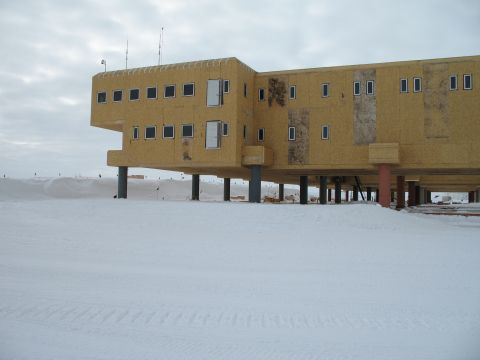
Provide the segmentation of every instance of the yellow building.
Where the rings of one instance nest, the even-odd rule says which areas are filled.
[[[148,67],[99,73],[92,78],[91,126],[123,132],[122,150],[109,150],[107,157],[107,165],[119,167],[119,197],[126,197],[127,167],[140,167],[178,171],[193,174],[192,199],[198,199],[198,174],[213,175],[225,178],[225,193],[229,198],[229,178],[250,179],[250,201],[260,202],[260,180],[300,185],[301,203],[307,203],[307,185],[319,185],[321,202],[325,202],[327,188],[335,186],[337,203],[341,188],[353,190],[355,197],[360,187],[379,189],[381,205],[390,206],[391,190],[397,189],[397,207],[403,207],[405,187],[408,182],[410,201],[418,201],[426,191],[475,191],[480,185],[480,106],[479,87],[475,85],[480,73],[480,56],[465,57],[258,73],[235,58],[231,58]]]

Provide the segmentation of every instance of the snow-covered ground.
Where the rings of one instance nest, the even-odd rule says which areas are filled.
[[[398,212],[373,205],[321,205],[263,204],[184,201],[190,194],[190,182],[161,182],[157,191],[149,182],[129,181],[129,200],[113,200],[116,179],[47,179],[21,180],[0,179],[0,359],[252,359],[479,360],[480,353],[480,218],[440,217]],[[202,184],[202,199],[221,199],[222,185]],[[247,189],[232,187],[232,196]]]

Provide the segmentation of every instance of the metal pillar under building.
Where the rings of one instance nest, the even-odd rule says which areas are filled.
[[[476,202],[479,203],[480,203],[480,190],[477,190],[476,193]]]
[[[308,176],[300,176],[300,204],[308,204]]]
[[[410,181],[408,183],[408,206],[411,207],[416,205],[416,201],[415,197],[416,193],[415,188],[416,188],[415,183],[416,182]]]
[[[128,173],[128,167],[124,166],[120,166],[118,169],[118,189],[117,198],[121,198],[126,199],[127,197],[127,193]]]
[[[352,200],[354,201],[358,201],[358,188],[355,184],[353,187],[353,193]]]
[[[261,172],[262,168],[261,165],[253,165],[250,169],[251,177],[250,175],[249,188],[249,202],[254,203],[260,203],[261,201]]]
[[[475,191],[469,191],[468,194],[468,203],[474,203],[475,201]]]
[[[192,177],[192,200],[198,201],[199,199],[199,191],[200,175],[198,174],[193,174]]]
[[[230,186],[231,182],[230,178],[224,178],[224,201],[230,201]]]
[[[367,201],[372,201],[372,197],[371,195],[372,191],[371,187],[367,187]]]
[[[431,191],[427,190],[426,191],[426,202],[429,204],[433,203],[432,202]]]
[[[327,200],[327,177],[325,176],[320,176],[320,185],[319,192],[320,204],[326,204]]]
[[[279,187],[279,201],[284,201],[284,184],[280,184],[278,185]]]
[[[331,202],[332,200],[332,189],[328,189],[327,192],[327,198],[328,202]]]
[[[335,203],[337,204],[341,204],[341,177],[338,176],[334,178],[335,186]]]
[[[403,176],[397,176],[397,202],[396,207],[397,209],[401,209],[405,208],[405,189],[404,185],[405,181],[405,177]]]
[[[419,205],[421,204],[420,193],[420,187],[421,186],[417,185],[415,187],[415,205]]]

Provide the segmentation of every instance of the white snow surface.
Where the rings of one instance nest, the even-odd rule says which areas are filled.
[[[190,182],[168,182],[129,181],[129,199],[114,199],[116,179],[0,179],[0,359],[230,359],[257,359],[480,360],[480,218],[426,216],[395,211],[368,204],[342,205],[251,204],[243,202],[188,201]],[[222,184],[202,184],[201,199],[221,200]]]

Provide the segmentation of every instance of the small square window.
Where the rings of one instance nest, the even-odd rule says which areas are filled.
[[[193,136],[193,124],[184,124],[186,125],[182,125],[182,137],[187,138],[192,138]]]
[[[257,137],[258,141],[264,141],[265,131],[265,129],[264,128],[260,128],[259,130],[258,128],[258,135]]]
[[[145,139],[155,139],[156,135],[156,127],[154,126],[147,126],[145,129]]]
[[[353,84],[353,92],[355,96],[359,96],[361,93],[361,85],[359,81],[355,81]]]
[[[139,89],[130,89],[129,96],[130,101],[134,101],[139,100]]]
[[[244,97],[247,97],[247,85],[248,84],[244,83]]]
[[[296,128],[294,127],[289,127],[288,130],[288,140],[291,141],[295,141],[296,137]]]
[[[195,87],[194,83],[185,83],[187,84],[183,84],[183,96],[194,96],[195,94]]]
[[[174,138],[174,126],[172,125],[164,125],[163,128],[163,138]]]
[[[296,87],[295,85],[291,85],[289,88],[289,99],[296,99]]]
[[[157,88],[155,87],[148,87],[147,90],[147,99],[157,99]]]
[[[223,80],[223,92],[225,93],[229,93],[230,87],[230,81],[228,80]]]
[[[420,78],[415,78],[413,79],[414,83],[414,92],[421,92],[422,90],[422,79]]]
[[[265,92],[264,88],[259,88],[258,95],[258,100],[260,101],[264,101],[265,99]]]
[[[168,98],[175,97],[175,85],[166,85],[164,88],[164,98]]]
[[[408,79],[405,78],[400,80],[400,92],[403,93],[407,93],[408,91]]]
[[[472,90],[473,86],[472,85],[472,75],[470,74],[464,74],[463,76],[464,86],[464,90]]]
[[[114,90],[113,93],[113,101],[116,102],[121,102],[122,100],[123,95],[123,91],[121,90]]]
[[[329,95],[329,83],[323,83],[322,86],[322,97],[328,97]]]
[[[367,80],[366,93],[368,95],[374,95],[374,82],[373,80],[369,80],[368,82]]]
[[[457,75],[451,75],[450,78],[450,90],[456,90],[458,89],[457,80]]]
[[[222,136],[228,136],[229,132],[229,124],[227,123],[223,123],[222,126]]]
[[[132,138],[136,140],[139,139],[139,127],[135,126],[134,128],[133,126]]]
[[[329,126],[327,125],[322,125],[322,132],[321,139],[324,140],[328,140],[329,138]]]
[[[105,92],[98,92],[97,95],[97,103],[106,103],[107,93]]]

